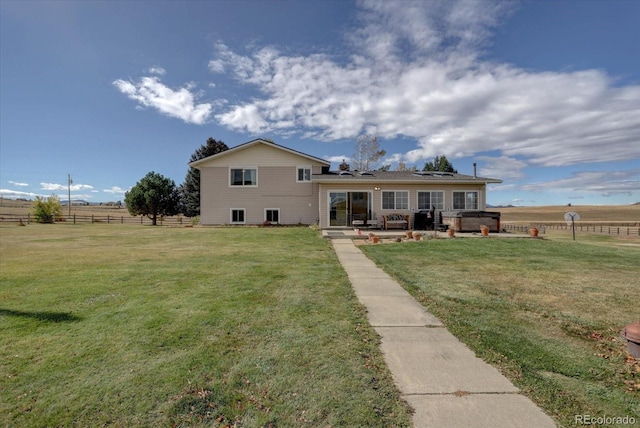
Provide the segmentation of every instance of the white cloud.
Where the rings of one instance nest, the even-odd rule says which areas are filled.
[[[342,163],[343,161],[348,162],[350,162],[350,156],[325,156],[322,158],[329,162],[334,163]]]
[[[153,76],[151,77],[142,77],[139,82],[135,83],[119,79],[113,82],[114,86],[131,99],[138,102],[140,106],[154,108],[166,115],[180,119],[187,123],[200,124],[206,123],[210,118],[212,111],[212,104],[208,103],[196,104],[197,95],[191,92],[195,85],[194,83],[190,82],[185,87],[174,90],[161,83],[157,77]]]
[[[167,72],[166,71],[164,68],[158,66],[154,66],[154,67],[149,68],[148,72],[152,74],[163,75]]]
[[[102,190],[106,193],[123,195],[127,190],[121,188],[117,186],[113,186],[112,188]]]
[[[67,184],[45,183],[40,183],[42,190],[51,191],[66,191],[70,190],[73,191],[90,190],[94,188],[93,186],[84,184],[72,184],[69,187]]]
[[[588,162],[616,161],[637,158],[640,138],[640,86],[616,86],[605,72],[597,70],[566,72],[533,72],[502,64],[482,60],[482,50],[492,35],[493,29],[508,11],[510,2],[442,2],[406,1],[401,8],[392,2],[361,2],[360,26],[349,37],[351,58],[345,63],[325,55],[288,56],[271,47],[263,47],[245,55],[234,52],[222,42],[216,44],[216,54],[208,67],[214,73],[229,73],[240,83],[257,89],[259,97],[227,107],[214,118],[229,129],[255,133],[296,134],[322,140],[352,139],[375,125],[382,140],[407,136],[417,141],[417,148],[401,155],[403,162],[416,163],[444,154],[452,159],[495,150],[510,163],[509,178],[519,178],[525,163],[546,166],[562,166]],[[495,165],[489,163],[484,171],[495,171]],[[393,147],[384,147],[392,153]]]
[[[13,199],[21,198],[26,199],[30,199],[34,198],[38,196],[44,196],[31,192],[26,192],[18,191],[10,189],[0,189],[0,196],[4,198]]]
[[[551,181],[532,183],[520,186],[520,190],[531,191],[548,191],[552,189],[555,191],[574,191],[595,193],[601,196],[610,196],[618,194],[631,194],[640,190],[640,168],[635,170],[617,171],[611,172],[593,171],[589,171],[574,173],[570,177]]]
[[[27,183],[20,182],[8,181],[9,183],[15,185],[13,186],[26,187],[30,185]]]
[[[485,177],[499,177],[504,180],[515,179],[521,179],[525,176],[522,170],[528,165],[526,163],[520,160],[506,156],[495,157],[481,156],[476,159],[484,163],[478,170],[478,175]]]

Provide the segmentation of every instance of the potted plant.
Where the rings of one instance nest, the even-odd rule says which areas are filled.
[[[449,226],[447,230],[447,235],[450,237],[454,237],[455,235],[455,228],[451,226]]]
[[[480,229],[482,236],[488,236],[489,234],[489,227],[486,226],[486,225],[482,225],[481,224]]]
[[[529,230],[530,236],[534,237],[538,237],[539,233],[539,230],[535,227],[532,226]]]
[[[411,231],[405,231],[407,239],[412,239],[413,237],[413,232]]]
[[[423,240],[422,239],[422,233],[416,232],[413,233],[413,238],[417,241]]]

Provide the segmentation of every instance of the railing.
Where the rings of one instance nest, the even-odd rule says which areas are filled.
[[[81,223],[124,224],[152,225],[152,220],[145,216],[136,217],[132,216],[96,215],[82,215],[72,214],[72,216],[64,216],[55,223],[65,223],[76,224]],[[31,224],[36,221],[31,214],[24,215],[14,214],[0,214],[0,222]],[[158,216],[157,221],[157,225],[188,225],[192,224],[192,219],[187,217],[180,216],[164,217]]]

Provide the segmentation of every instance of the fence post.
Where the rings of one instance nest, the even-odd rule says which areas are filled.
[[[28,213],[27,220],[27,224],[30,224],[30,213]]]
[[[94,216],[92,213],[91,218],[91,222],[93,225],[94,221]]]
[[[73,223],[75,226],[76,222],[76,215],[74,212],[73,217]]]
[[[121,216],[121,224],[123,224],[123,216]]]
[[[110,224],[110,217],[111,216],[107,215],[107,223]]]

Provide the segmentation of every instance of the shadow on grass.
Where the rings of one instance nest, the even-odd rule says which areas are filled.
[[[51,322],[73,322],[80,321],[82,318],[67,312],[57,312],[35,311],[19,311],[0,308],[0,316],[9,316],[35,319],[40,321]]]

